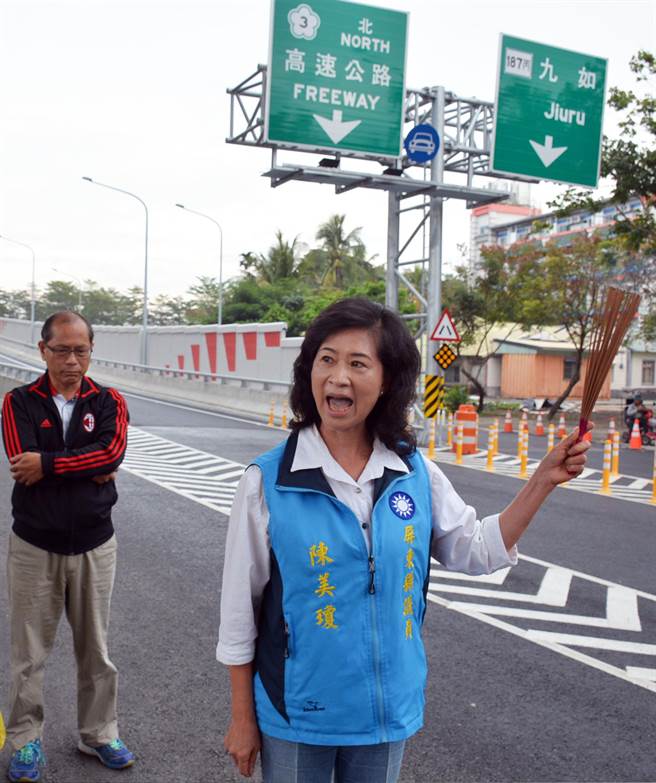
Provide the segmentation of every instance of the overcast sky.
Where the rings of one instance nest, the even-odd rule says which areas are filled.
[[[311,245],[318,225],[336,212],[347,214],[347,228],[361,227],[369,253],[385,261],[387,197],[381,192],[358,190],[337,197],[329,186],[293,182],[273,190],[261,174],[270,166],[270,151],[225,144],[230,114],[226,88],[236,85],[268,59],[269,0],[2,0],[0,7],[0,189],[0,234],[31,245],[36,252],[38,285],[70,275],[123,290],[143,283],[144,210],[136,200],[82,181],[82,175],[137,193],[150,210],[150,294],[183,294],[198,275],[218,275],[218,230],[212,223],[173,207],[177,201],[214,217],[224,229],[224,280],[239,273],[239,254],[248,250],[263,252],[272,244],[276,228]],[[656,4],[651,0],[521,0],[517,2],[417,0],[381,0],[374,4],[409,11],[407,86],[441,85],[458,94],[494,100],[499,32],[608,58],[608,84],[629,88],[635,84],[627,63],[638,48],[653,49],[656,38]],[[28,287],[30,283],[30,252],[0,240],[0,288]],[[457,261],[456,244],[468,241],[468,214],[460,201],[446,206],[444,252],[447,265]],[[556,187],[544,185],[533,189],[537,207],[553,196]],[[604,130],[613,133],[616,119],[607,109]]]

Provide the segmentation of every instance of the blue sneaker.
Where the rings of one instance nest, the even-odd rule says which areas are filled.
[[[9,767],[7,772],[8,778],[12,783],[38,783],[41,778],[41,772],[42,768],[46,763],[45,755],[41,747],[41,743],[40,738],[28,743],[14,753],[11,759]]]
[[[132,766],[135,761],[135,757],[133,753],[129,751],[123,742],[118,738],[109,743],[98,747],[93,747],[86,745],[81,739],[78,744],[78,749],[83,753],[96,756],[102,764],[111,769],[123,769]]]

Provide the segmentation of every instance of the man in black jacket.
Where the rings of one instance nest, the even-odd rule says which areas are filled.
[[[126,449],[128,414],[124,399],[115,389],[101,387],[85,374],[89,366],[94,332],[84,317],[65,310],[51,315],[43,325],[39,347],[48,371],[35,382],[15,389],[5,396],[2,411],[2,436],[15,483],[12,498],[13,526],[9,541],[8,570],[11,636],[11,685],[7,735],[14,751],[8,772],[10,781],[39,781],[45,758],[41,742],[44,709],[42,689],[45,663],[53,645],[59,620],[65,610],[73,635],[78,674],[78,706],[79,750],[95,756],[107,767],[117,769],[134,764],[134,757],[119,738],[117,722],[117,670],[108,658],[107,643],[110,602],[116,566],[116,543],[110,512],[117,498],[114,479]]]

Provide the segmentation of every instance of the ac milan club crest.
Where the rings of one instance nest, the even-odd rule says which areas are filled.
[[[84,430],[89,433],[93,432],[95,425],[95,419],[92,413],[87,413],[83,418],[83,422],[82,420]]]

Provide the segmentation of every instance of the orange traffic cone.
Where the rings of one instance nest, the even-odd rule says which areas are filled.
[[[639,425],[637,419],[635,419],[632,430],[629,443],[629,449],[642,449],[642,440]]]
[[[508,433],[508,432],[512,433],[513,429],[511,413],[509,409],[506,413],[504,424],[504,432]]]
[[[560,439],[567,437],[567,430],[565,421],[565,417],[562,413],[560,416],[557,434]]]
[[[542,415],[538,412],[538,416],[535,429],[535,436],[545,436],[545,431],[543,423]]]

